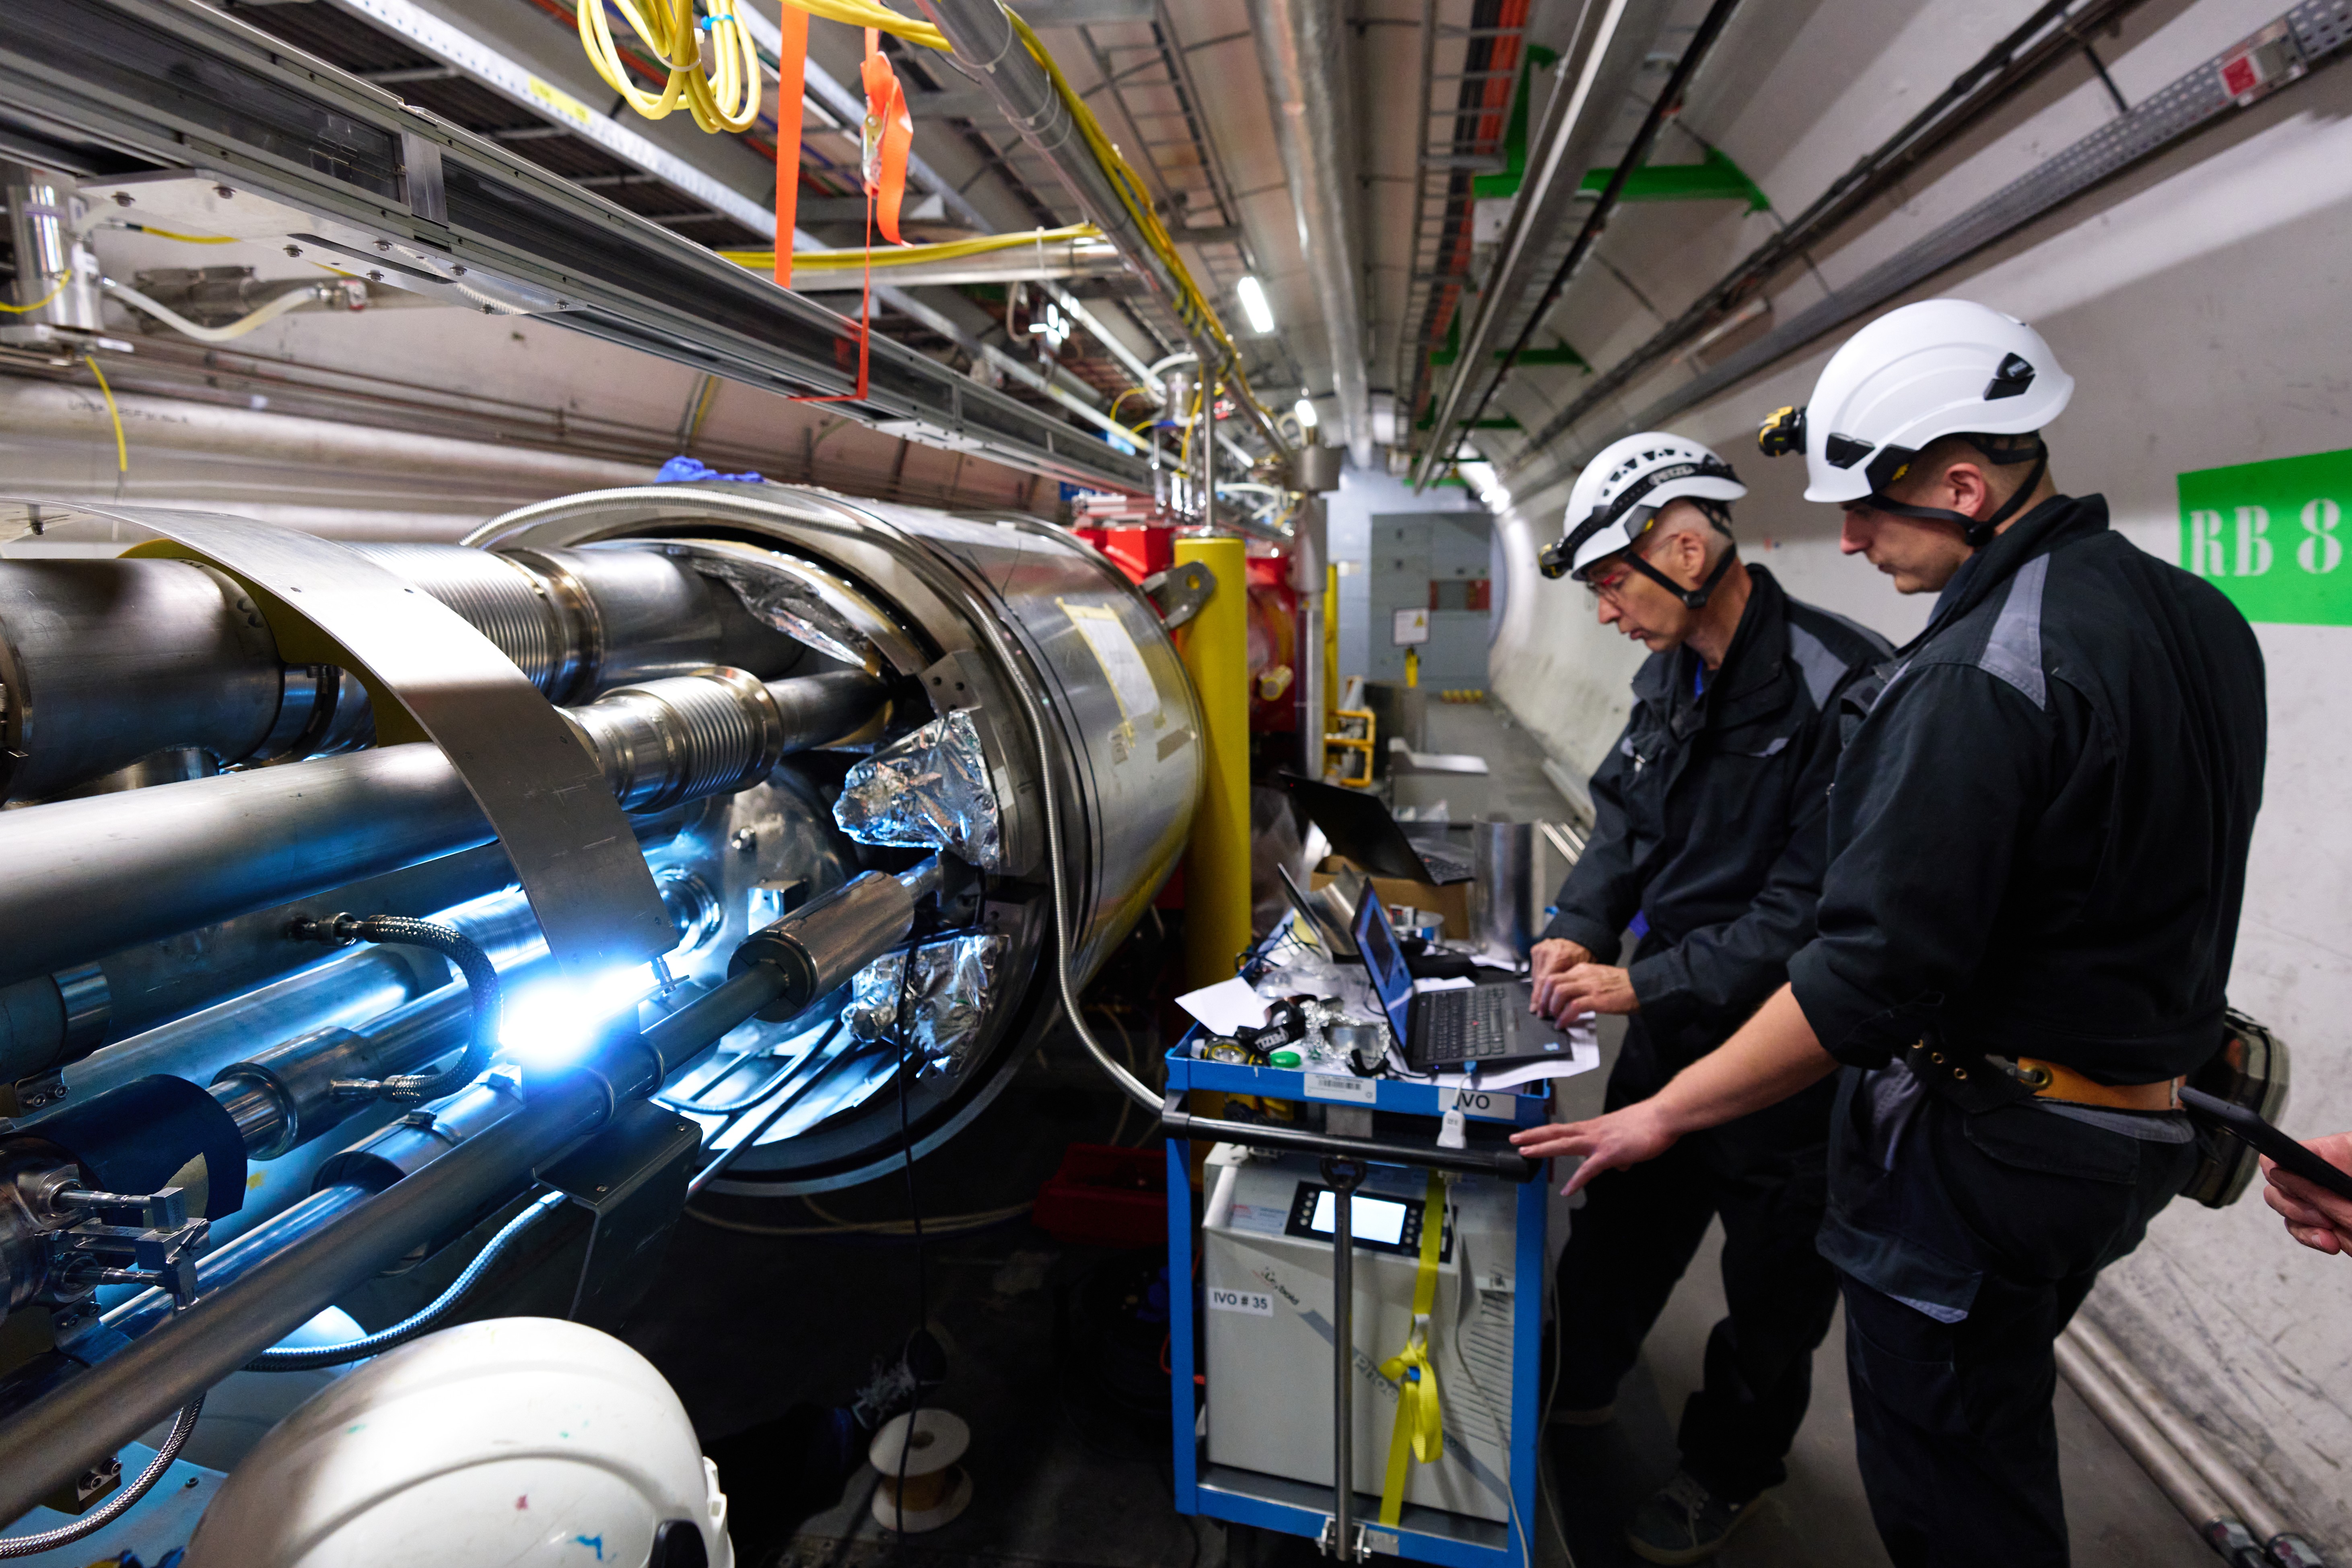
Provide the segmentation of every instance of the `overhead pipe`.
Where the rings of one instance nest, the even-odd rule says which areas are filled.
[[[1541,453],[1644,373],[1690,346],[1759,297],[1780,273],[1802,262],[1807,254],[1993,111],[2085,47],[2093,32],[2119,24],[2143,0],[2087,0],[2070,12],[2077,0],[2049,0],[1962,72],[1893,135],[1859,159],[1807,207],[1742,259],[1685,311],[1593,379],[1527,444],[1529,454]],[[1526,463],[1511,476],[1518,494],[1532,494],[1570,473],[1575,464],[1560,465],[1533,484],[1519,483]]]
[[[1526,316],[1542,268],[1556,253],[1567,226],[1584,218],[1581,184],[1643,63],[1647,46],[1673,8],[1660,0],[1611,0],[1607,5],[1584,7],[1532,142],[1531,163],[1499,246],[1497,259],[1462,340],[1453,373],[1434,400],[1432,442],[1420,465],[1423,482],[1433,477],[1435,453],[1451,450],[1447,439],[1462,398],[1491,359],[1501,337]]]
[[[1292,197],[1299,244],[1324,322],[1343,438],[1357,467],[1370,468],[1375,460],[1360,284],[1361,272],[1356,186],[1349,148],[1353,128],[1347,98],[1346,40],[1338,0],[1253,0],[1253,29],[1274,115],[1277,141]]]
[[[1145,284],[1180,322],[1187,321],[1183,286],[1165,259],[1153,249],[1115,187],[1110,174],[1092,156],[1045,68],[1029,53],[998,0],[919,0],[920,9],[949,40],[961,65],[975,73],[998,107],[1062,180],[1088,219],[1099,227]],[[1187,337],[1196,353],[1223,378],[1239,382],[1238,357],[1209,335],[1188,329]],[[1242,406],[1277,456],[1287,456],[1288,447],[1264,412],[1244,397]]]
[[[1490,377],[1463,426],[1473,429],[1549,310],[1556,304],[1604,232],[1634,171],[1645,163],[1666,120],[1678,111],[1683,97],[1739,5],[1741,0],[1715,0],[1690,39],[1672,73],[1588,212],[1581,228]],[[1423,456],[1422,478],[1426,481],[1453,445],[1449,424],[1433,421],[1433,441]],[[1464,388],[1480,367],[1465,353],[1454,385]]]

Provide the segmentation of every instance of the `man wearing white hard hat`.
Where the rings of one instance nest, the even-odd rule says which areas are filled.
[[[1790,981],[1731,1038],[1647,1100],[1587,1122],[1519,1136],[1528,1153],[1583,1157],[1570,1185],[1658,1157],[1681,1139],[1839,1077],[1821,1249],[1842,1275],[1859,1461],[1877,1526],[1896,1565],[2046,1567],[2069,1561],[2053,1422],[2054,1342],[2104,1267],[2131,1250],[2196,1166],[2196,1145],[2175,1090],[2217,1051],[2265,746],[2264,665],[2250,626],[2218,591],[2111,531],[2104,499],[2057,494],[2042,433],[2074,387],[2033,329],[1979,304],[1937,300],[1890,312],[1832,356],[1809,405],[1767,422],[1763,449],[1806,455],[1812,499],[1845,508],[1843,541],[1908,592],[1941,595],[1927,629],[1897,653],[1885,679],[1847,695],[1857,720],[1835,772],[1818,934],[1789,961]]]
[[[1731,468],[1704,446],[1660,432],[1616,442],[1588,464],[1571,493],[1561,542],[1544,552],[1547,575],[1571,575],[1593,592],[1599,620],[1652,650],[1634,680],[1632,718],[1591,781],[1595,826],[1533,954],[1536,1005],[1563,1018],[1596,1011],[1630,1016],[1607,1095],[1612,1108],[1642,1100],[1719,1043],[1785,979],[1785,960],[1811,936],[1826,847],[1827,787],[1837,752],[1836,695],[1891,651],[1874,634],[1787,595],[1769,572],[1739,560],[1727,504],[1747,493]],[[1810,1400],[1811,1357],[1835,1310],[1836,1274],[1816,1251],[1831,1089],[1817,1090],[1689,1140],[1662,1159],[1597,1183],[1573,1225],[1559,1272],[1560,1362],[1554,1407],[1572,1425],[1601,1424],[1664,1303],[1717,1215],[1727,1231],[1722,1267],[1728,1312],[1709,1337],[1704,1386],[1688,1399],[1680,1425],[1681,1471],[1630,1521],[1628,1544],[1650,1562],[1689,1563],[1719,1548],[1761,1491],[1785,1479],[1784,1458]],[[1622,934],[1630,928],[1637,942],[1630,963],[1618,967]]]

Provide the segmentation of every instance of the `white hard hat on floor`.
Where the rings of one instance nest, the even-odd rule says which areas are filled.
[[[733,1568],[724,1497],[677,1396],[649,1362],[615,1338],[568,1321],[518,1317],[444,1330],[383,1355],[319,1393],[274,1428],[224,1483],[191,1542],[183,1568],[573,1568],[594,1562],[620,1568]]]
[[[1888,503],[1884,495],[1930,442],[1951,435],[2027,436],[2042,429],[2065,408],[2075,384],[2034,328],[1988,306],[1959,300],[1934,300],[1906,306],[1874,321],[1846,342],[1826,364],[1806,406],[1777,410],[1759,431],[1759,443],[1767,457],[1802,451],[1808,462],[1807,500],[1830,503],[1868,501],[1879,510],[1961,523],[1979,546],[2011,509],[1979,521],[1954,512]],[[2048,456],[2037,441],[2012,455],[1985,454],[1998,463],[2035,459],[2040,466],[2010,500],[2012,508],[2038,485]]]

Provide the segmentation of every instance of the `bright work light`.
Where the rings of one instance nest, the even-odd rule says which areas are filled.
[[[1271,333],[1275,329],[1275,321],[1262,287],[1255,276],[1244,275],[1236,285],[1236,293],[1254,332],[1260,334]]]

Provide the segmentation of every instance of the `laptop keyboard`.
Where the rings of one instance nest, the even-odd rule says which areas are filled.
[[[1436,876],[1453,879],[1469,878],[1475,874],[1472,860],[1430,846],[1416,843],[1414,847],[1425,867]]]
[[[1433,993],[1426,1013],[1427,1048],[1423,1059],[1433,1061],[1470,1060],[1505,1056],[1514,1039],[1508,1011],[1518,995],[1515,986],[1484,986],[1473,989]]]

